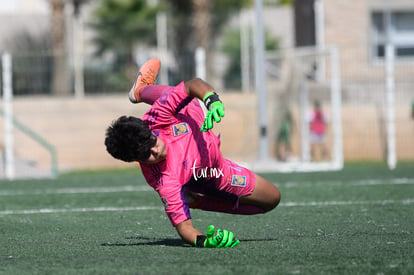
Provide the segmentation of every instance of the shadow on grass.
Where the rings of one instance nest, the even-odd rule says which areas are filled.
[[[257,238],[253,239],[240,239],[241,242],[265,242],[280,241],[280,237],[279,239],[273,238]]]
[[[139,242],[123,243],[118,242],[116,243],[106,242],[108,243],[102,243],[101,246],[119,246],[117,247],[126,246],[144,246],[146,245],[163,246],[182,247],[189,246],[180,239],[174,239],[170,238],[164,239],[156,239],[145,237],[128,237],[125,239],[132,239],[139,240]]]
[[[102,243],[101,246],[113,246],[117,247],[128,246],[142,246],[149,245],[160,246],[183,247],[189,247],[189,245],[185,243],[180,239],[174,239],[170,238],[164,239],[154,239],[146,237],[128,237],[125,239],[129,240],[133,239],[135,240],[139,240],[139,242],[126,243],[119,243],[121,242],[113,243],[109,242],[105,243]],[[258,238],[254,239],[240,239],[241,242],[262,242],[277,241],[280,239]]]

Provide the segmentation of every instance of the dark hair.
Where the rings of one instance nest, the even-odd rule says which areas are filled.
[[[151,153],[150,149],[156,144],[156,138],[145,122],[138,118],[131,116],[121,116],[108,127],[106,131],[105,144],[107,150],[114,158],[128,162],[137,161],[143,161],[148,159]]]

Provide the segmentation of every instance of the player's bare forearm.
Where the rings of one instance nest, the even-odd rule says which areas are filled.
[[[199,99],[203,102],[207,110],[204,122],[199,131],[205,132],[213,128],[214,123],[220,123],[221,119],[225,114],[224,110],[224,106],[220,99],[218,95],[215,91],[213,87],[206,82],[199,78],[195,78],[185,83],[185,88],[188,95]]]
[[[182,222],[176,226],[176,229],[181,238],[186,242],[192,245],[194,245],[195,240],[197,237],[197,235],[203,235],[198,230],[194,228],[192,223],[191,219],[185,220],[187,221]]]
[[[215,89],[209,84],[203,80],[199,78],[196,78],[185,82],[185,87],[188,95],[192,97],[195,97],[202,100],[207,93],[211,92],[215,92]]]

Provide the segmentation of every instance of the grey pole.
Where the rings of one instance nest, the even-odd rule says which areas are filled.
[[[263,18],[263,0],[255,0],[255,68],[255,75],[256,91],[258,99],[258,106],[259,128],[259,160],[265,160],[269,159],[269,149],[267,135],[267,123],[266,100],[265,79],[266,81],[265,72],[265,58]]]

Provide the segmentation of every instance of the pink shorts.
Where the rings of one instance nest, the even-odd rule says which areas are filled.
[[[250,194],[254,191],[256,181],[255,174],[250,170],[235,163],[231,161],[226,159],[224,165],[227,166],[224,170],[225,174],[220,183],[218,189],[235,195],[239,197],[245,196]]]
[[[225,159],[224,160],[219,170],[216,174],[217,176],[205,181],[190,182],[184,187],[193,192],[220,197],[231,198],[236,203],[240,197],[248,195],[252,193],[255,187],[256,181],[255,175],[252,171],[229,160]]]

